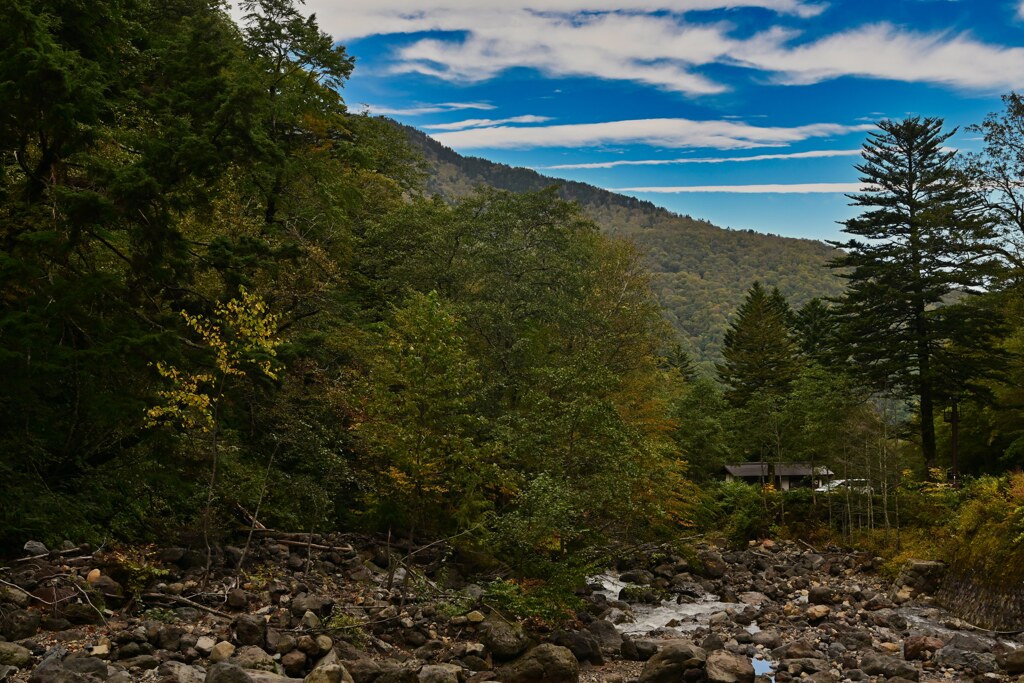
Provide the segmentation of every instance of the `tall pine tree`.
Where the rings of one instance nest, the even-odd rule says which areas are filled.
[[[799,371],[797,349],[788,324],[790,309],[777,289],[767,290],[758,282],[754,282],[724,337],[723,361],[715,366],[720,378],[727,388],[726,397],[733,407],[741,408],[762,393],[783,395]]]
[[[953,164],[955,153],[944,149],[944,142],[956,131],[942,132],[942,119],[913,117],[900,121],[883,121],[863,147],[863,163],[857,166],[865,191],[850,196],[854,206],[865,208],[861,215],[845,222],[844,232],[855,237],[844,243],[832,243],[847,252],[830,263],[850,282],[845,295],[837,300],[841,336],[849,358],[873,389],[917,402],[924,466],[932,467],[936,461],[935,412],[945,396],[951,401],[969,380],[941,370],[958,365],[958,359],[970,358],[973,376],[983,373],[997,326],[985,310],[971,305],[970,294],[984,287],[995,265],[985,254],[993,232],[991,222]]]

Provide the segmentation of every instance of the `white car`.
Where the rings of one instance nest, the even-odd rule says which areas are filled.
[[[837,479],[826,483],[815,489],[816,492],[831,493],[845,492],[847,489],[855,493],[867,494],[871,494],[873,490],[868,479]]]

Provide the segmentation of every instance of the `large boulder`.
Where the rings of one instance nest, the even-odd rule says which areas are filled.
[[[481,641],[486,645],[495,659],[505,661],[513,659],[525,651],[529,644],[529,639],[521,625],[504,620],[500,616],[492,615],[482,624],[483,630]]]
[[[604,659],[600,644],[594,635],[588,631],[563,631],[555,633],[551,640],[553,644],[568,648],[579,662],[588,661],[596,665],[603,665]]]
[[[7,665],[19,668],[26,668],[31,664],[33,660],[31,652],[26,648],[18,644],[6,642],[0,642],[0,665]]]
[[[704,668],[707,658],[705,651],[687,640],[669,641],[652,657],[646,662],[639,679],[639,683],[677,683],[682,680],[687,671]]]
[[[545,643],[530,650],[502,670],[498,672],[499,680],[509,683],[579,683],[579,664],[569,649],[549,643]]]
[[[0,634],[11,641],[26,639],[35,635],[39,628],[41,621],[40,616],[36,611],[19,610],[10,610],[4,614],[0,615]]]
[[[739,655],[723,650],[717,650],[707,654],[706,667],[706,675],[709,683],[753,683],[755,679],[755,673],[749,657]]]

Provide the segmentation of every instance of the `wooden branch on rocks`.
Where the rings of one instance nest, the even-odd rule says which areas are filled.
[[[166,600],[194,608],[226,620],[231,621],[232,617],[226,613],[201,604],[183,597],[169,594],[155,593],[148,593],[141,596],[144,600]]]
[[[76,553],[83,552],[87,549],[83,546],[79,546],[71,549],[58,551],[53,551],[46,553],[12,560],[12,564],[21,564],[37,560],[62,557]]]
[[[294,540],[275,538],[267,538],[281,545],[305,548],[309,548],[326,551],[351,552],[353,547],[349,546],[334,546],[311,543],[307,541]]]

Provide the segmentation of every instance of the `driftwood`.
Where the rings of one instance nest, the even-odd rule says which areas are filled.
[[[13,560],[11,564],[21,564],[38,560],[62,557],[85,551],[87,549],[83,546],[79,546],[71,549],[58,551],[53,551],[43,554],[35,555]]]
[[[327,551],[348,552],[352,551],[352,546],[333,546],[311,543],[306,541],[282,539],[273,537],[267,537],[267,539],[275,542],[281,545],[305,548]]]

